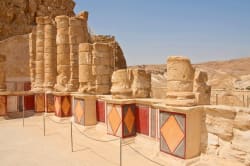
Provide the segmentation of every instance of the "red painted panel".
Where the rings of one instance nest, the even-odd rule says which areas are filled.
[[[136,106],[136,128],[137,132],[142,134],[149,135],[149,107],[147,106]]]
[[[97,99],[96,104],[96,111],[97,121],[104,122],[105,122],[105,102],[103,101],[98,101]]]
[[[27,91],[31,90],[31,82],[24,82],[24,91]]]
[[[32,96],[24,96],[24,106],[25,110],[34,110],[35,108],[35,102],[34,95],[30,95]]]
[[[1,116],[5,115],[7,111],[6,112],[7,109],[7,105],[6,107],[7,101],[7,97],[5,96],[0,96],[0,116]]]

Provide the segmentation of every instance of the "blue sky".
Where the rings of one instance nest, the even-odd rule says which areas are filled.
[[[101,34],[114,35],[121,46],[124,52],[128,65],[145,64],[165,64],[168,56],[173,55],[183,55],[189,57],[193,63],[216,60],[224,60],[243,57],[250,56],[250,0],[122,0],[75,0],[76,4],[75,13],[85,10],[89,11],[89,19],[88,24],[92,30],[97,34]]]

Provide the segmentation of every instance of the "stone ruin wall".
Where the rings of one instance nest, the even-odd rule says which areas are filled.
[[[229,161],[235,162],[242,165],[250,165],[250,110],[246,108],[240,107],[222,106],[218,106],[212,105],[210,106],[204,106],[203,111],[203,115],[201,120],[203,125],[201,126],[202,130],[201,136],[201,146],[202,154],[207,156],[214,157],[214,159],[218,158],[225,159]]]
[[[30,50],[29,48],[30,58],[30,73],[32,84],[32,89],[36,91],[53,90],[64,92],[77,92],[75,91],[94,94],[109,94],[111,85],[111,76],[113,72],[118,69],[126,68],[126,61],[123,55],[123,53],[118,43],[113,36],[97,35],[90,35],[87,28],[88,12],[81,12],[78,16],[70,17],[64,15],[62,16],[57,16],[54,20],[48,17],[37,17],[37,26],[29,36]]]
[[[213,89],[211,92],[211,100],[210,104],[213,105],[222,105],[235,106],[246,107],[250,108],[250,91],[246,90],[231,90],[217,89]]]

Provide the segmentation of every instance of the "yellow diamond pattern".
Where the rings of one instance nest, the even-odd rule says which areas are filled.
[[[119,127],[121,122],[121,118],[118,112],[119,111],[117,111],[115,106],[113,106],[112,109],[109,114],[108,118],[111,128],[113,132],[113,134],[117,134],[116,133]]]
[[[70,103],[68,99],[68,97],[64,97],[63,101],[62,102],[62,110],[65,116],[66,115],[67,115],[69,111],[70,107]]]
[[[60,98],[58,97],[56,97],[55,100],[55,110],[57,114],[58,115],[61,108],[60,102]]]
[[[81,102],[79,101],[78,100],[76,106],[75,110],[77,121],[80,122],[83,114],[83,110],[84,111],[81,105]]]
[[[172,114],[162,127],[161,129],[161,133],[167,144],[171,152],[173,153],[184,137],[184,134],[175,118]]]
[[[129,107],[126,115],[125,116],[124,121],[127,128],[129,132],[130,133],[131,133],[134,125],[135,117],[132,111],[131,112],[131,108]]]

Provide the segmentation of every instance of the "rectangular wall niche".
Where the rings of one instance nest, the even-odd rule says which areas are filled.
[[[185,114],[174,113],[172,112],[160,111],[160,150],[164,152],[181,158],[185,158],[186,144],[186,118]]]
[[[135,104],[107,104],[107,120],[108,134],[125,138],[126,137],[135,136],[136,134],[136,126],[135,122],[136,117],[135,112]]]

